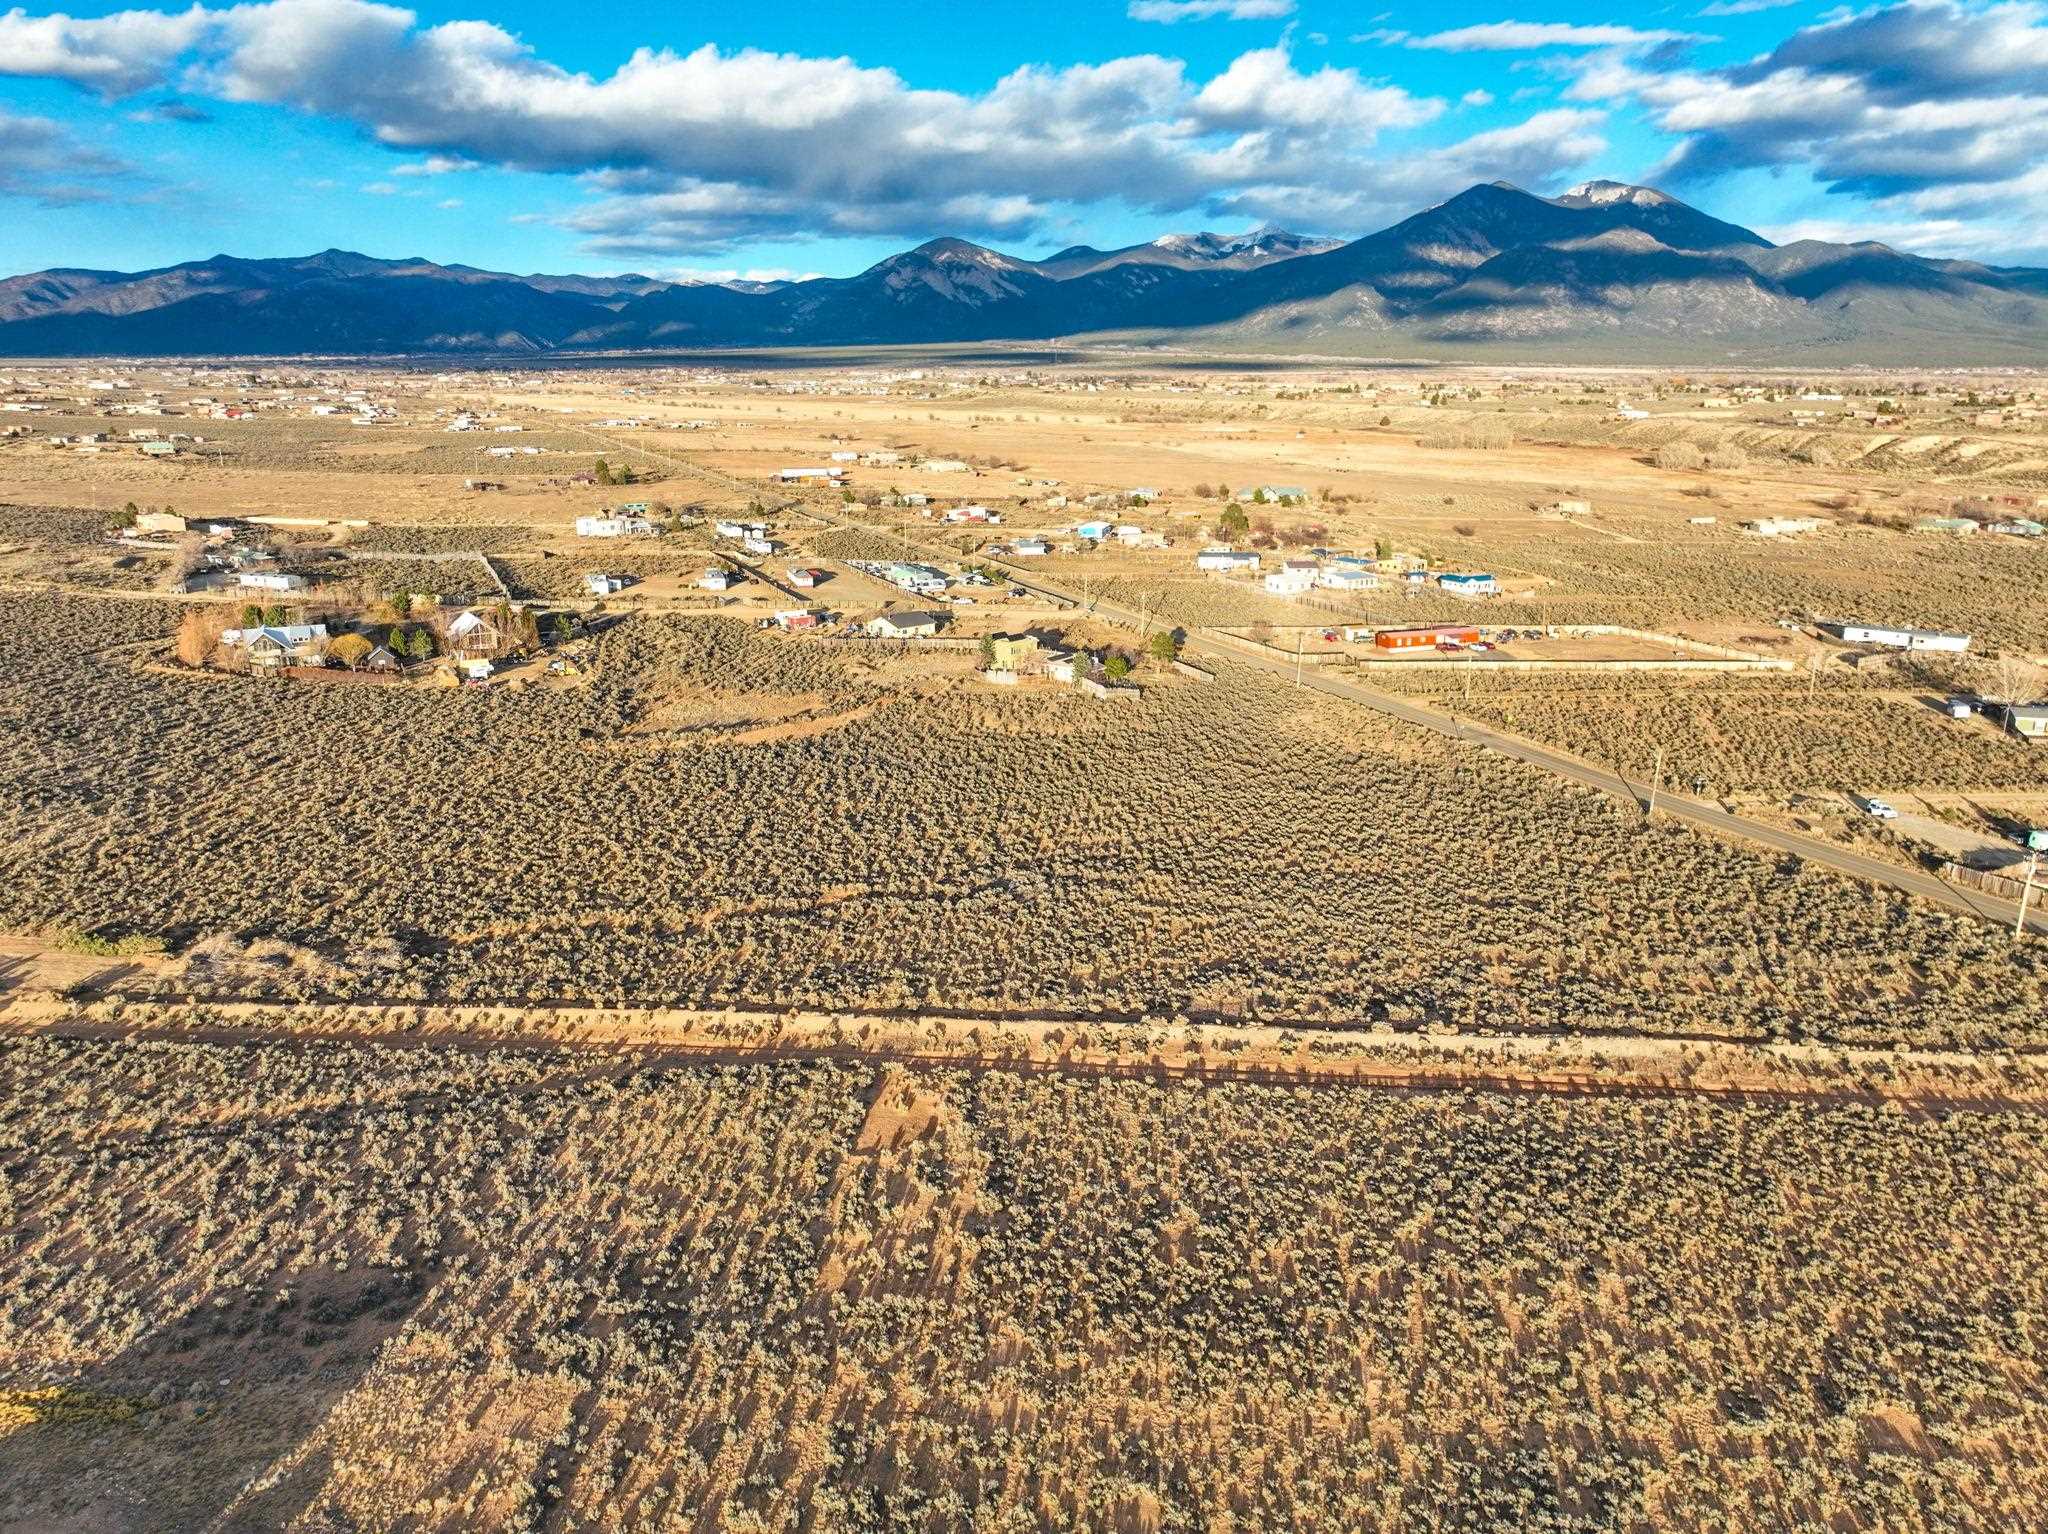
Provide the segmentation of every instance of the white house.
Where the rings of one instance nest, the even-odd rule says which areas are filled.
[[[622,578],[600,573],[590,573],[585,576],[585,585],[590,594],[597,597],[604,597],[624,589]]]
[[[1093,541],[1101,541],[1109,537],[1112,527],[1111,522],[1097,519],[1078,523],[1073,530],[1076,536]]]
[[[243,571],[238,576],[238,584],[244,588],[282,592],[294,592],[306,589],[307,583],[304,577],[293,573],[277,571]]]
[[[809,481],[835,481],[843,477],[846,471],[840,467],[798,467],[784,468],[777,471],[776,478],[783,484]]]
[[[1318,584],[1327,589],[1356,592],[1377,590],[1379,585],[1379,576],[1375,570],[1364,566],[1338,563],[1324,569],[1319,573]]]
[[[1773,516],[1744,521],[1739,524],[1742,530],[1755,536],[1771,537],[1801,534],[1816,531],[1823,525],[1819,518]]]
[[[1049,552],[1049,547],[1045,540],[1036,537],[1016,540],[1011,546],[1011,557],[1026,558],[1045,557]]]
[[[1876,645],[1882,647],[1918,652],[1962,653],[1968,650],[1971,636],[1945,632],[1883,627],[1851,623],[1828,623],[1821,626],[1847,643]]]
[[[750,534],[743,539],[743,546],[748,552],[762,556],[770,556],[777,552],[779,545],[769,538],[756,534]]]
[[[578,537],[619,537],[653,534],[653,523],[645,517],[622,515],[602,516],[581,516],[576,519],[575,530]]]
[[[930,613],[905,612],[901,613],[885,613],[870,619],[864,629],[870,637],[903,639],[910,637],[930,637],[937,634],[940,618]]]
[[[1491,573],[1443,573],[1438,578],[1439,587],[1444,593],[1465,597],[1496,596],[1499,590],[1498,581]]]
[[[1196,568],[1201,570],[1226,573],[1241,570],[1258,570],[1261,557],[1255,552],[1234,550],[1226,548],[1209,548],[1198,553],[1195,559]]]
[[[705,571],[700,577],[698,585],[705,590],[722,592],[728,589],[735,582],[731,572],[721,567],[714,567]]]
[[[926,471],[944,473],[965,472],[970,468],[966,461],[934,458],[925,460],[922,466]]]
[[[1288,560],[1278,569],[1267,573],[1264,578],[1264,588],[1270,595],[1294,595],[1306,592],[1316,586],[1319,569],[1313,561]]]
[[[936,595],[945,591],[948,581],[943,571],[926,564],[911,562],[891,561],[872,570],[898,588],[920,595]]]

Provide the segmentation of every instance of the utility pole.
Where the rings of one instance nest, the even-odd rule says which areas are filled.
[[[1654,768],[1649,788],[1648,805],[1646,812],[1646,820],[1652,819],[1655,813],[1657,792],[1661,782],[1662,764],[1664,757],[1664,748],[1660,745],[1656,751]]]
[[[2030,851],[2027,862],[2025,879],[2014,931],[2015,939],[2024,935],[2027,910],[2039,853]]]
[[[1297,642],[1296,655],[1297,660],[1295,681],[1298,689],[1303,685],[1303,630],[1297,626],[1296,631]]]

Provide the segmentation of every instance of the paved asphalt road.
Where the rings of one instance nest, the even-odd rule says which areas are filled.
[[[1662,790],[1657,794],[1656,809],[1705,829],[1758,844],[1851,877],[1916,895],[1955,911],[1978,916],[2013,930],[2018,917],[2017,903],[1951,884],[1922,870],[1878,859],[1822,840],[1741,817],[1713,804]],[[1467,743],[1491,750],[1563,777],[1644,804],[1647,788],[1589,762],[1351,682],[1318,674],[1315,667],[1303,667],[1301,685]],[[1187,655],[1227,659],[1258,666],[1293,683],[1297,668],[1287,656],[1256,653],[1224,643],[1200,628],[1187,628],[1183,650]],[[1094,614],[1142,632],[1147,620],[1136,612],[1096,597],[1087,607]],[[1082,604],[1070,590],[1045,580],[1038,571],[996,559],[987,561],[1012,572],[1036,588]],[[2043,889],[2028,910],[2027,931],[2048,936],[2048,889]],[[896,536],[901,532],[827,513],[826,520]],[[919,545],[928,557],[954,561],[958,551]]]

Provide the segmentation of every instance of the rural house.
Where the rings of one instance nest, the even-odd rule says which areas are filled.
[[[2004,723],[2014,733],[2030,740],[2048,739],[2048,705],[2020,705],[2008,704],[2005,710]]]
[[[1319,572],[1318,584],[1327,589],[1342,591],[1375,591],[1379,585],[1379,574],[1368,565],[1340,561]]]
[[[297,592],[306,589],[307,581],[303,576],[294,573],[277,571],[243,571],[238,576],[238,583],[242,588],[282,592]]]
[[[447,631],[447,640],[450,651],[458,656],[489,657],[499,654],[503,644],[503,638],[494,624],[474,610],[466,610],[450,622]]]
[[[1970,646],[1970,636],[1945,632],[1883,627],[1845,622],[1828,622],[1817,625],[1849,644],[1863,644],[1919,652],[1963,653]]]
[[[223,645],[244,650],[250,666],[265,668],[322,663],[329,633],[323,623],[298,625],[277,625],[248,629],[230,629],[222,635]]]
[[[1032,634],[997,634],[990,637],[991,661],[988,669],[999,672],[1016,673],[1038,665],[1040,650],[1038,639]]]
[[[1497,580],[1491,573],[1443,573],[1438,578],[1439,588],[1446,594],[1464,597],[1477,597],[1497,595],[1499,589]]]
[[[937,634],[940,622],[938,615],[919,612],[882,613],[868,620],[864,630],[869,637],[889,639],[907,639],[913,637],[932,637]]]
[[[1264,589],[1268,594],[1291,595],[1307,592],[1316,585],[1319,571],[1313,560],[1286,560],[1279,569],[1267,573],[1264,578]]]
[[[575,522],[575,530],[578,537],[617,537],[647,535],[654,532],[653,524],[645,517],[621,515],[579,516]]]

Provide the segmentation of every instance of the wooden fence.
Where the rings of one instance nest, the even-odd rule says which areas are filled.
[[[1941,877],[1948,881],[2016,902],[2020,899],[2025,885],[2024,874],[2015,875],[1993,870],[1976,869],[1949,861],[1943,863],[1939,870]]]

